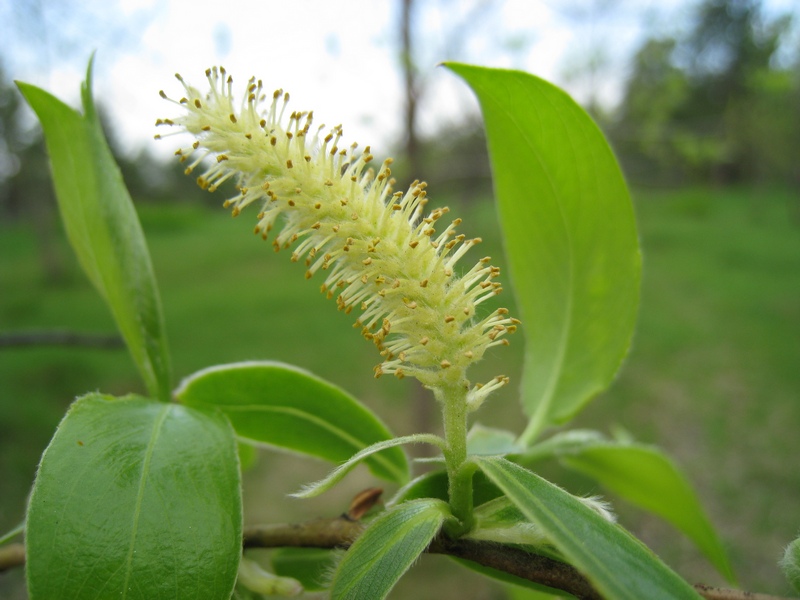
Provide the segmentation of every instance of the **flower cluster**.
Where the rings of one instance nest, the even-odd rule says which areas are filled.
[[[312,131],[312,112],[285,112],[289,96],[279,90],[270,96],[263,93],[262,82],[250,79],[238,108],[234,103],[231,78],[222,67],[205,71],[211,90],[205,95],[178,76],[186,95],[176,102],[185,112],[180,118],[158,120],[156,125],[174,125],[196,137],[193,144],[176,152],[189,174],[209,157],[213,162],[198,178],[199,186],[213,191],[229,178],[236,178],[238,194],[224,202],[237,216],[248,204],[261,204],[255,232],[265,239],[274,227],[280,228],[273,242],[275,250],[292,249],[292,260],[305,262],[307,279],[319,271],[327,272],[322,289],[344,312],[361,311],[356,324],[365,338],[374,342],[385,360],[375,368],[375,375],[413,376],[432,389],[453,385],[469,385],[464,374],[468,366],[481,358],[489,347],[508,343],[504,336],[514,331],[518,323],[503,307],[482,318],[476,317],[476,307],[502,290],[496,279],[500,271],[484,257],[459,277],[455,263],[481,240],[456,233],[460,218],[440,226],[449,209],[441,207],[427,212],[426,183],[416,181],[404,192],[393,192],[389,158],[376,171],[369,167],[373,159],[369,146],[357,152],[357,144],[341,149],[342,126]],[[476,385],[467,396],[475,409],[490,391],[505,384],[508,378],[499,376],[484,386]]]

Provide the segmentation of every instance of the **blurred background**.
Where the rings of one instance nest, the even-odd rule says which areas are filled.
[[[437,64],[446,59],[525,70],[560,84],[588,109],[609,137],[631,185],[644,253],[644,277],[639,324],[630,354],[613,388],[592,402],[571,426],[626,430],[642,441],[659,445],[675,458],[691,480],[728,548],[743,589],[788,594],[777,564],[784,546],[800,532],[800,80],[800,8],[791,0],[494,0],[386,0],[363,2],[244,0],[0,0],[0,533],[20,523],[37,461],[70,401],[89,390],[118,394],[143,391],[107,311],[77,266],[59,225],[40,131],[13,84],[14,79],[37,84],[76,106],[88,56],[96,49],[95,90],[110,141],[143,221],[160,284],[177,379],[215,363],[269,358],[299,365],[343,387],[372,407],[397,434],[439,429],[433,402],[407,381],[371,379],[378,356],[290,262],[253,236],[247,214],[235,220],[219,207],[226,195],[201,192],[171,158],[178,141],[153,139],[155,119],[176,114],[157,94],[180,95],[174,71],[202,88],[205,68],[222,63],[242,85],[252,75],[291,92],[293,109],[313,109],[320,122],[343,123],[347,142],[371,143],[377,155],[394,155],[399,190],[416,178],[428,180],[431,199],[464,218],[463,233],[481,236],[496,265],[504,265],[479,111],[466,86]],[[374,483],[366,471],[355,474],[329,496],[312,501],[289,500],[285,495],[328,471],[328,465],[266,451],[246,477],[245,507],[248,524],[340,514],[355,492]],[[502,599],[513,593],[436,557],[424,557],[391,597]],[[687,540],[669,526],[612,498],[622,521],[691,582],[723,583]],[[510,385],[477,415],[481,424],[518,430],[521,417],[515,386]],[[522,337],[480,364],[473,378],[482,381],[502,371],[519,381]],[[603,493],[594,484],[547,464],[542,473],[577,493]],[[0,575],[0,598],[25,599],[21,570]],[[514,311],[512,293],[501,300]]]

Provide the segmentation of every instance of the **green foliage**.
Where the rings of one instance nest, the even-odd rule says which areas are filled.
[[[315,590],[330,552],[280,553],[272,561],[277,577],[249,559],[241,563],[241,487],[236,440],[278,447],[341,463],[329,476],[295,495],[310,498],[330,489],[363,460],[377,476],[399,484],[408,481],[408,464],[398,446],[409,443],[434,444],[445,468],[417,478],[400,490],[386,510],[374,516],[337,565],[330,584],[332,598],[383,598],[437,535],[527,547],[557,560],[570,561],[608,598],[698,598],[694,590],[626,531],[609,521],[604,508],[594,501],[575,497],[502,456],[526,460],[553,454],[636,503],[662,515],[687,532],[726,574],[731,574],[718,541],[684,479],[661,453],[644,446],[603,443],[597,434],[580,434],[527,448],[544,428],[567,421],[612,380],[629,344],[638,300],[640,256],[630,199],[613,155],[591,119],[557,88],[526,74],[450,64],[473,88],[483,107],[505,242],[527,333],[523,403],[532,420],[518,441],[511,432],[477,426],[467,435],[467,413],[479,405],[468,400],[483,396],[443,360],[430,372],[445,424],[445,437],[421,433],[394,438],[377,417],[340,389],[300,369],[273,362],[238,363],[207,368],[187,378],[174,394],[182,405],[135,397],[85,396],[72,406],[44,455],[33,490],[26,524],[29,587],[32,599],[130,597],[156,600],[189,597],[229,598],[238,572],[241,593],[295,593],[300,582]],[[100,130],[86,77],[83,117],[36,87],[20,85],[43,122],[53,161],[57,193],[70,240],[87,274],[108,303],[154,398],[169,400],[169,371],[158,295],[143,235]],[[503,577],[487,567],[486,575]]]
[[[447,503],[432,499],[421,499],[403,503],[376,518],[350,548],[339,564],[331,586],[331,600],[361,600],[366,598],[382,600],[401,577],[430,543],[450,514]]]
[[[218,409],[228,417],[238,437],[247,441],[292,450],[338,463],[342,462],[368,446],[392,438],[391,434],[374,414],[341,389],[296,367],[274,362],[246,362],[229,365],[219,365],[194,374],[184,380],[174,394],[181,403],[197,408]],[[401,450],[394,448],[366,459],[366,463],[376,475],[389,481],[404,483],[408,478],[408,464]]]
[[[560,551],[592,581],[599,591],[608,597],[620,600],[701,598],[693,588],[662,563],[653,553],[620,527],[608,521],[569,493],[515,464],[501,458],[475,458],[476,463],[486,474],[530,520],[540,526]]]
[[[630,344],[638,303],[641,261],[632,206],[622,175],[604,137],[588,115],[565,93],[545,81],[524,73],[450,64],[449,68],[464,78],[478,95],[485,121],[500,220],[527,344],[522,387],[522,402],[532,420],[522,437],[528,444],[548,425],[563,423],[611,382]]]
[[[703,181],[730,183],[776,181],[793,184],[797,182],[796,164],[789,158],[800,153],[800,123],[795,112],[800,93],[800,80],[797,76],[798,58],[796,47],[782,53],[782,46],[791,44],[789,15],[768,16],[759,0],[704,0],[698,5],[692,26],[681,37],[647,39],[636,54],[621,105],[609,130],[631,177],[646,184]],[[794,54],[794,65],[780,55]]]
[[[103,135],[91,92],[91,61],[82,91],[84,115],[80,114],[50,94],[32,85],[19,83],[19,88],[42,123],[52,166],[53,179],[62,219],[72,246],[85,272],[110,309],[151,396],[166,402],[169,398],[171,382],[170,367],[161,303],[147,245],[132,202]]]
[[[656,447],[627,442],[618,442],[607,440],[598,435],[584,435],[579,438],[572,431],[549,439],[543,444],[568,467],[595,479],[614,493],[640,507],[664,518],[692,539],[697,546],[729,581],[733,581],[734,576],[723,546],[686,478],[666,455]],[[542,451],[533,446],[531,452],[536,455]]]
[[[91,394],[74,402],[43,456],[30,501],[26,523],[27,575],[31,600],[66,599],[86,600],[119,597],[153,600],[159,598],[229,598],[234,585],[241,546],[242,513],[236,451],[230,426],[223,417],[174,404],[165,404],[134,396],[120,398]]]

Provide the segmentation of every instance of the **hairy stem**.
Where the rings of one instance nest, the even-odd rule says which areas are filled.
[[[452,537],[457,538],[470,530],[474,524],[473,505],[472,478],[475,468],[467,462],[467,416],[468,412],[466,398],[468,386],[460,383],[439,388],[435,391],[442,408],[445,439],[446,443],[445,460],[448,475],[449,497],[451,510],[458,523],[446,526],[447,533]]]

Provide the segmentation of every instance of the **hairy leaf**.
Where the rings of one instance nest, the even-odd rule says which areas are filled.
[[[793,541],[786,549],[784,555],[780,561],[780,565],[786,577],[796,592],[800,593],[800,538]]]
[[[241,549],[242,521],[241,492],[233,430],[224,418],[175,404],[165,404],[133,396],[118,399],[93,393],[74,402],[42,457],[29,505],[26,530],[28,588],[32,600],[104,600],[111,597],[132,600],[228,599],[234,586]]]
[[[691,486],[685,477],[668,457],[655,447],[642,445],[618,445],[608,443],[589,446],[580,451],[563,455],[562,460],[566,466],[590,476],[615,493],[636,505],[664,518],[688,536],[723,575],[732,582],[735,578],[725,550]]]
[[[386,596],[399,579],[428,546],[450,514],[448,505],[440,500],[422,499],[401,504],[381,515],[372,522],[345,554],[334,575],[331,590],[331,600],[381,600]]]
[[[605,519],[574,496],[527,470],[503,458],[475,457],[473,459],[487,476],[516,504],[525,516],[542,529],[552,542],[593,584],[605,596],[613,600],[683,600],[700,598],[696,591],[663,563],[656,555],[622,528]]]
[[[317,496],[332,488],[361,462],[373,455],[384,450],[406,444],[415,443],[427,443],[440,446],[444,443],[442,439],[432,434],[416,434],[408,436],[403,436],[371,445],[354,455],[323,479],[306,486],[300,491],[291,495],[298,498],[309,498]]]
[[[522,405],[531,419],[522,439],[529,444],[547,425],[563,423],[572,417],[587,401],[610,384],[629,346],[638,305],[641,262],[633,209],[621,171],[603,135],[588,115],[563,90],[527,73],[448,63],[447,67],[463,78],[477,95],[484,118],[501,226],[526,341],[522,388]]]

